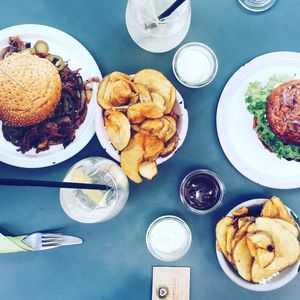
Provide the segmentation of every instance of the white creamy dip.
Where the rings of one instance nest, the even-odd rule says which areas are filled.
[[[180,48],[175,55],[173,63],[173,67],[175,75],[181,83],[190,87],[199,87],[203,86],[207,84],[213,79],[216,74],[217,70],[217,60],[215,55],[211,49],[205,45],[198,43],[190,43]]]
[[[184,221],[176,217],[172,216],[165,216],[158,219],[151,224],[148,230],[147,237],[148,248],[153,255],[160,259],[165,260],[174,260],[179,258],[185,254],[188,250],[190,246],[191,240],[191,233],[187,225]]]

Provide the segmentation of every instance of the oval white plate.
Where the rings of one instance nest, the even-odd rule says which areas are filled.
[[[292,280],[293,280],[298,273],[298,269],[300,265],[300,261],[280,272],[277,276],[273,277],[270,281],[265,284],[260,284],[248,282],[238,275],[238,274],[228,262],[222,253],[216,247],[216,251],[217,257],[221,267],[228,277],[234,282],[240,286],[246,289],[254,291],[264,292],[274,290],[279,288],[287,284]],[[255,199],[246,201],[238,205],[231,210],[226,216],[231,216],[231,213],[243,207],[249,207],[258,205],[262,205],[262,204],[269,199]],[[292,211],[287,207],[288,211]],[[299,231],[299,227],[297,224],[298,229]]]
[[[218,106],[216,119],[218,136],[222,147],[225,154],[231,163],[238,171],[249,179],[261,185],[273,188],[285,189],[296,188],[300,187],[300,163],[277,158],[277,156],[266,149],[259,140],[255,132],[252,128],[253,124],[253,117],[247,109],[244,97],[249,82],[258,81],[266,83],[271,76],[275,74],[286,74],[296,78],[300,78],[300,53],[292,52],[274,52],[257,57],[239,69],[230,79],[227,83],[221,95]]]
[[[69,60],[69,65],[71,69],[76,69],[81,68],[80,73],[84,81],[85,80],[94,76],[101,78],[101,73],[94,59],[84,46],[71,36],[57,29],[43,25],[27,24],[25,25],[20,25],[7,28],[0,31],[0,50],[8,45],[8,38],[11,36],[19,35],[22,40],[33,43],[40,39],[45,41],[49,44],[50,52],[62,56],[65,60]],[[65,148],[61,145],[53,146],[48,150],[37,154],[34,149],[24,154],[17,152],[17,147],[5,140],[2,134],[2,130],[0,130],[0,160],[5,163],[15,166],[26,168],[37,168],[50,166],[64,161],[72,157],[84,148],[91,139],[95,132],[94,117],[96,101],[97,84],[94,83],[92,100],[89,104],[86,119],[76,132],[76,138],[72,143]]]
[[[174,151],[169,155],[165,157],[159,157],[156,161],[157,164],[160,164],[166,161],[174,155],[177,150],[181,147],[185,139],[187,133],[188,127],[188,113],[184,106],[184,100],[180,94],[176,89],[176,100],[174,106],[174,111],[179,117],[177,123],[177,132],[179,136],[179,142],[177,147],[175,151]],[[117,161],[120,161],[120,154],[113,146],[110,142],[108,138],[104,123],[103,113],[103,109],[98,105],[96,112],[96,122],[95,120],[96,128],[96,134],[101,145],[110,156]]]

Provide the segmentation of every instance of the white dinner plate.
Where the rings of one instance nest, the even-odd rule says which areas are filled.
[[[244,96],[249,83],[255,81],[261,81],[264,85],[273,74],[286,74],[295,78],[300,78],[300,53],[292,52],[274,52],[257,57],[239,69],[230,79],[227,83],[221,95],[218,106],[216,119],[217,123],[217,129],[219,140],[225,154],[231,163],[238,171],[249,179],[261,185],[273,188],[284,189],[296,188],[300,187],[300,162],[288,161],[284,159],[280,159],[274,154],[268,151],[259,140],[253,128],[253,115],[247,109]]]
[[[22,40],[33,44],[38,40],[43,40],[47,42],[50,48],[49,53],[60,55],[64,60],[68,60],[70,69],[76,69],[80,68],[80,74],[84,80],[96,76],[101,77],[100,71],[94,59],[84,46],[71,36],[57,29],[43,25],[28,24],[24,25],[20,25],[7,28],[0,31],[0,50],[8,45],[8,37],[19,35]],[[17,152],[17,147],[5,140],[0,129],[0,161],[15,166],[26,168],[35,168],[51,166],[69,159],[83,149],[91,139],[95,133],[94,119],[96,100],[96,96],[97,84],[94,82],[92,99],[88,106],[88,112],[85,120],[76,132],[76,137],[74,141],[65,148],[61,145],[51,146],[49,150],[41,152],[37,154],[34,148],[24,154]]]

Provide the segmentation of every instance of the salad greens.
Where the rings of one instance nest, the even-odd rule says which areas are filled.
[[[248,111],[252,114],[256,120],[257,125],[254,129],[263,143],[274,153],[280,158],[284,158],[288,160],[300,160],[300,147],[292,145],[287,144],[282,141],[271,131],[266,115],[267,98],[272,91],[276,86],[292,79],[290,76],[284,75],[274,75],[270,77],[266,85],[264,85],[258,81],[249,83],[245,96],[245,99],[247,106]]]

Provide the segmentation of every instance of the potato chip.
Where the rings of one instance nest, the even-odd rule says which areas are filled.
[[[176,126],[176,122],[173,118],[169,116],[165,116],[164,119],[166,119],[169,123],[168,129],[164,138],[163,141],[166,142],[169,140],[176,134],[177,130]]]
[[[275,272],[282,270],[299,260],[300,250],[299,242],[296,237],[281,225],[272,219],[263,217],[258,217],[249,229],[249,232],[262,231],[266,232],[272,237],[274,244],[275,257],[271,264],[268,265],[265,269],[269,270],[273,270]]]
[[[161,117],[160,119],[148,120],[144,121],[141,125],[140,127],[141,129],[150,133],[152,133],[154,131],[158,131],[162,129],[165,124]]]
[[[146,86],[142,84],[136,84],[137,89],[139,94],[139,99],[141,103],[150,102],[152,102],[152,99],[148,90]]]
[[[249,220],[250,221],[246,221],[246,223],[240,228],[239,228],[235,234],[233,239],[232,240],[231,245],[231,249],[234,249],[236,245],[241,239],[242,238],[246,235],[247,231],[248,228],[253,221]]]
[[[234,219],[230,217],[224,217],[217,223],[216,228],[216,237],[218,246],[224,255],[227,257],[228,253],[226,249],[227,235],[227,229],[234,221]]]
[[[107,132],[108,137],[112,144],[118,151],[122,151],[128,144],[131,136],[130,128],[130,124],[127,118],[123,113],[116,111],[107,110],[104,115],[104,119],[105,125]]]
[[[270,200],[266,201],[263,207],[261,214],[264,217],[276,218],[284,220],[292,224],[295,224],[295,222],[293,218],[291,217],[283,203],[281,201],[279,197],[273,196]]]
[[[103,109],[109,109],[113,106],[121,106],[129,103],[133,97],[137,97],[137,89],[134,84],[131,80],[130,76],[124,73],[118,72],[114,72],[104,77],[99,86],[98,91],[97,97],[98,103]]]
[[[226,240],[226,250],[228,254],[227,253],[227,258],[234,266],[234,261],[232,257],[232,252],[231,243],[237,230],[236,223],[235,221],[233,224],[227,227]]]
[[[161,118],[163,115],[163,109],[157,106],[151,102],[146,102],[148,103],[139,103],[131,105],[128,109],[127,114],[130,123],[138,124],[144,121],[146,118],[153,119]]]
[[[144,158],[144,152],[145,154],[143,142],[144,144],[144,135],[137,133],[130,141],[127,147],[121,152],[120,159],[121,166],[126,175],[133,181],[136,183],[141,183],[142,179],[139,174],[139,169],[140,165]]]
[[[247,236],[247,242],[251,255],[254,256],[259,265],[264,268],[271,264],[272,261],[274,260],[275,256],[274,246],[272,237],[267,233],[263,231],[254,231],[256,232],[248,233]],[[253,248],[254,246],[255,250]]]
[[[131,125],[132,130],[136,132],[140,132],[141,130],[140,126],[136,124],[132,124],[134,125]]]
[[[144,156],[145,160],[153,161],[156,160],[164,148],[164,144],[161,140],[154,136],[149,134],[148,133],[145,137],[144,144],[145,154]]]
[[[248,208],[244,207],[240,208],[239,210],[232,212],[232,214],[234,217],[238,217],[243,215],[247,215],[248,213]]]
[[[141,176],[149,180],[151,180],[156,176],[158,172],[157,170],[157,166],[155,162],[152,162],[146,161],[142,163],[141,163],[139,167],[139,172]]]
[[[162,151],[160,155],[161,157],[165,157],[169,155],[173,152],[174,152],[177,147],[179,142],[179,138],[178,134],[175,134],[171,140],[169,140],[165,146],[164,150]]]
[[[161,72],[151,69],[145,69],[140,71],[136,74],[134,78],[134,82],[146,85],[150,93],[156,93],[160,95],[164,98],[165,102],[165,113],[168,114],[172,111],[175,101],[175,89],[173,85],[171,83]]]
[[[128,104],[130,101],[130,99],[136,95],[133,91],[133,84],[129,82],[122,80],[118,80],[113,84],[110,96],[110,103],[114,106],[120,106]]]
[[[156,93],[151,93],[150,95],[153,103],[158,106],[163,108],[164,110],[166,109],[165,104],[166,101],[165,100],[160,94]]]
[[[97,99],[98,104],[104,109],[110,109],[111,105],[112,106],[110,102],[110,93],[111,92],[107,93],[109,84],[109,75],[107,76],[105,76],[101,81],[98,88]],[[111,86],[110,87],[111,89]]]
[[[250,253],[246,240],[246,236],[243,237],[243,238],[239,240],[235,247],[233,251],[233,259],[238,272],[242,278],[243,278],[248,281],[251,281],[252,277],[251,273],[252,267],[254,260]]]

